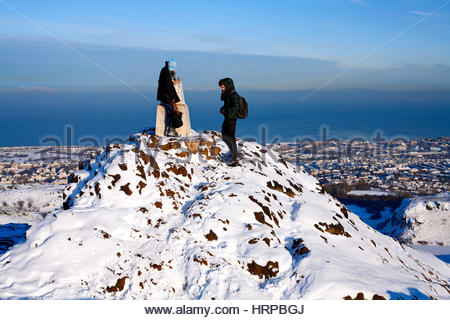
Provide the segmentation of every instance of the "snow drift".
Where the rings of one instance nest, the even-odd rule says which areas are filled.
[[[207,131],[184,138],[171,138],[145,134],[134,134],[127,145],[108,145],[100,155],[80,165],[80,170],[71,175],[64,193],[64,206],[35,224],[27,233],[27,240],[0,257],[0,298],[65,299],[79,298],[124,299],[283,299],[450,299],[450,266],[431,255],[403,246],[397,241],[374,230],[322,189],[315,178],[297,170],[275,153],[256,143],[237,139],[243,165],[231,168],[224,161],[226,147],[216,132]]]
[[[450,246],[450,193],[441,193],[433,196],[417,196],[413,198],[406,198],[402,200],[398,207],[393,208],[389,206],[377,208],[369,207],[363,207],[358,204],[348,204],[348,208],[356,213],[369,225],[384,234],[395,238],[404,244],[413,245],[440,246]]]
[[[443,193],[434,196],[420,197],[409,199],[404,199],[401,207],[396,211],[403,212],[402,220],[404,229],[398,236],[401,241],[409,243],[428,245],[450,246],[450,193]]]

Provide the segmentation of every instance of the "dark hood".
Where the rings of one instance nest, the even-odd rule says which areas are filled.
[[[230,78],[225,78],[221,80],[223,84],[224,84],[226,88],[226,92],[230,92],[234,90],[235,90],[235,88],[233,80]]]

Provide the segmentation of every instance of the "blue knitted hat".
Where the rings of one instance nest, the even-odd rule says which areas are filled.
[[[168,65],[169,71],[174,71],[176,68],[176,62],[174,58],[171,58],[169,61]]]

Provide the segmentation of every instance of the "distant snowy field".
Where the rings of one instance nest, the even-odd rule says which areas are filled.
[[[20,221],[24,221],[28,223],[39,220],[44,216],[52,212],[56,209],[62,206],[62,191],[65,186],[63,185],[44,185],[37,184],[33,185],[17,185],[10,189],[0,191],[0,223],[8,223]]]
[[[392,195],[395,193],[381,190],[351,190],[351,191],[346,194],[353,195],[359,195],[357,196],[368,195],[379,196]]]

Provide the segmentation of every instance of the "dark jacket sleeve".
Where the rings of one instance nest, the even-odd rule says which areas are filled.
[[[233,92],[228,93],[228,97],[225,98],[225,104],[224,106],[225,108],[224,112],[226,117],[230,119],[236,119],[239,108],[239,97],[236,91],[231,91]]]

